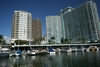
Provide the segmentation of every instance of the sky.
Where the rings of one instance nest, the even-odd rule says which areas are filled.
[[[42,32],[44,36],[46,32],[46,29],[45,18],[46,16],[50,16],[54,15],[53,16],[58,14],[60,10],[60,9],[70,6],[75,8],[80,6],[80,4],[84,3],[88,0],[0,0],[0,34],[2,34],[2,35],[10,37],[11,36],[11,32],[12,24],[11,26],[12,22],[12,17],[14,10],[22,10],[27,11],[32,13],[32,15],[33,19],[38,18],[42,19],[41,20],[42,28]],[[99,15],[100,17],[100,0],[95,0],[97,5]]]

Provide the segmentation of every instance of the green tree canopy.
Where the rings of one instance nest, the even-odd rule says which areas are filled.
[[[29,44],[29,41],[23,40],[17,40],[15,41],[16,45],[20,45]]]
[[[6,44],[4,39],[2,34],[1,36],[0,34],[0,45],[5,45]]]

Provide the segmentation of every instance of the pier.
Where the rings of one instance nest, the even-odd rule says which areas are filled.
[[[86,44],[47,44],[43,45],[43,44],[38,45],[40,44],[27,45],[0,45],[0,47],[4,47],[13,48],[19,47],[17,48],[26,48],[31,47],[35,48],[39,47],[37,48],[46,47],[56,47],[54,48],[59,47],[84,47],[95,46],[100,47],[100,43],[90,43]]]
[[[100,44],[100,43],[90,43],[88,44],[49,44],[41,45],[43,44],[39,45],[38,44],[32,45],[10,45],[13,47],[67,47],[71,46],[69,47],[80,46],[98,46],[99,48]]]
[[[36,49],[41,48],[45,48],[43,49],[51,47],[55,49],[58,48],[66,48],[79,49],[83,49],[83,48],[87,50],[88,51],[92,49],[94,45],[94,48],[96,48],[96,50],[100,50],[100,43],[89,43],[87,44],[48,44],[42,45],[44,44],[40,45],[39,44],[31,45],[1,45],[0,47],[5,47],[9,48],[13,50],[13,49],[17,50],[18,49],[25,50],[29,50],[31,48]],[[93,48],[93,50],[94,50],[94,49]]]

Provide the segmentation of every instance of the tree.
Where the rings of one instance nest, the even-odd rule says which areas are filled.
[[[3,35],[0,35],[0,45],[5,45],[6,43],[3,37]]]
[[[82,37],[80,38],[79,39],[80,43],[86,43],[86,39]]]
[[[55,37],[51,37],[48,42],[50,43],[48,44],[55,44],[56,42],[55,41]]]
[[[61,43],[66,44],[70,44],[72,40],[73,39],[69,39],[65,38],[66,39],[62,38],[61,41]]]
[[[15,41],[16,45],[20,45],[29,44],[29,41],[23,40],[17,40]]]
[[[4,36],[0,35],[0,45],[2,43],[3,37]]]
[[[100,40],[97,40],[98,43],[100,43]]]
[[[55,37],[51,37],[51,40],[55,40]]]

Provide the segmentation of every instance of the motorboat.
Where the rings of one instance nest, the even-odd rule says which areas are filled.
[[[73,52],[72,51],[72,49],[70,47],[67,51],[67,53]]]
[[[8,48],[0,48],[0,57],[9,57],[9,55],[10,49]]]
[[[20,50],[16,50],[18,51],[14,51],[10,53],[10,56],[21,56],[22,55],[22,51]]]
[[[26,53],[27,56],[35,56],[37,54],[38,50],[28,50]]]
[[[56,53],[56,52],[53,48],[49,48],[49,54],[51,55],[55,55]]]
[[[43,50],[39,50],[36,54],[37,55],[45,55],[49,54],[48,50],[42,49]]]

